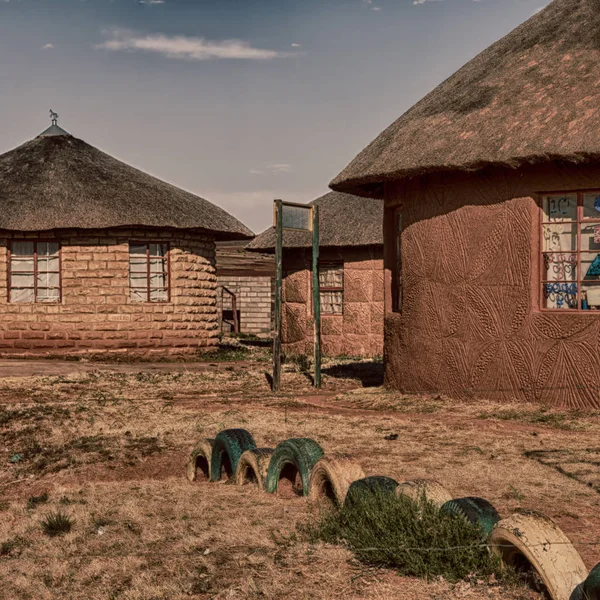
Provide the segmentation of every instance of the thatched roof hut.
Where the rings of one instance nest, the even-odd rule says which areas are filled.
[[[43,231],[68,228],[95,229],[134,226],[170,228],[209,232],[218,239],[250,239],[253,234],[245,225],[224,210],[201,198],[147,174],[116,159],[72,136],[56,125],[52,125],[49,129],[34,139],[0,156],[0,229],[23,231]]]
[[[382,225],[383,215],[383,202],[376,200],[369,200],[348,194],[336,192],[330,192],[308,203],[319,207],[320,225],[320,247],[329,247],[382,246],[383,242]],[[276,236],[274,227],[270,227],[259,235],[246,246],[248,250],[260,252],[274,252]],[[307,248],[312,247],[312,236],[311,232],[292,231],[286,230],[283,235],[283,247],[288,248]]]
[[[582,162],[600,156],[600,87],[596,84],[600,79],[600,0],[554,0],[551,4],[476,57],[411,108],[361,152],[331,184],[331,189],[371,197],[383,197],[384,182],[445,170],[476,170],[489,165],[514,167],[555,159]]]

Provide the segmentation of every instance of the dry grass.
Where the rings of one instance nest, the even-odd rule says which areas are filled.
[[[245,427],[252,432],[259,446],[273,447],[285,437],[315,437],[327,452],[353,453],[368,474],[386,474],[397,479],[436,478],[457,496],[478,495],[489,499],[505,515],[518,508],[539,510],[554,518],[577,545],[589,568],[600,560],[600,547],[586,544],[600,539],[600,495],[583,480],[598,466],[594,452],[586,468],[580,464],[600,431],[600,419],[595,414],[551,413],[565,416],[538,420],[539,406],[512,406],[522,415],[503,419],[505,408],[485,402],[458,404],[444,398],[407,398],[375,388],[361,388],[351,369],[326,376],[323,393],[317,396],[307,376],[291,365],[286,366],[282,394],[272,395],[263,369],[256,365],[198,370],[175,364],[172,371],[157,372],[138,364],[139,372],[81,372],[66,376],[4,379],[0,388],[0,574],[2,598],[126,599],[231,598],[450,598],[538,598],[533,593],[481,583],[425,582],[359,566],[346,549],[307,542],[296,527],[313,517],[305,498],[287,500],[261,493],[249,486],[187,482],[185,461],[196,441],[227,427]],[[73,531],[52,539],[44,534],[40,524],[45,515],[61,510],[74,520]],[[565,475],[558,467],[576,452],[577,478]],[[533,452],[553,450],[552,464],[543,464]],[[23,459],[11,465],[9,458],[19,452]],[[398,433],[396,442],[384,439],[388,433]]]

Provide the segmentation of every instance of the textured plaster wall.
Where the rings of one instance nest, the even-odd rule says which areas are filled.
[[[323,353],[330,356],[348,355],[353,356],[374,356],[383,354],[383,322],[384,310],[383,261],[381,248],[358,248],[322,249],[320,255],[322,261],[344,261],[344,298],[343,315],[322,315],[321,324]],[[291,354],[309,354],[313,352],[313,331],[311,285],[311,258],[309,253],[302,250],[293,250],[284,252],[283,267],[284,271],[283,292],[283,337],[284,351]]]
[[[537,203],[537,192],[600,188],[600,166],[549,165],[519,170],[490,171],[482,174],[447,175],[390,185],[386,188],[386,211],[399,206],[404,220],[401,240],[403,291],[402,313],[386,313],[385,335],[386,383],[407,392],[441,392],[457,396],[473,396],[513,400],[534,400],[565,407],[600,407],[600,313],[541,312],[539,294],[540,209]],[[388,229],[385,241],[386,251],[397,242]]]
[[[45,232],[41,235],[0,232],[0,355],[79,354],[105,352],[143,355],[188,353],[217,346],[218,341],[218,325],[216,301],[215,246],[213,238],[180,232],[117,229],[117,230]],[[62,300],[58,303],[8,303],[7,298],[7,251],[10,238],[56,240],[61,242]],[[147,303],[131,302],[129,298],[129,240],[167,241],[169,246],[171,301],[162,303]]]

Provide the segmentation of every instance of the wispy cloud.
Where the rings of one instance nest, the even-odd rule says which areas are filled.
[[[165,0],[138,0],[139,4],[141,4],[154,5],[165,4]]]
[[[429,2],[440,2],[445,0],[413,0],[413,5],[422,5]]]
[[[96,47],[102,49],[113,51],[145,52],[159,54],[170,58],[197,61],[216,59],[268,60],[283,57],[292,56],[295,54],[253,47],[248,43],[241,40],[234,40],[211,41],[200,37],[181,36],[168,36],[160,33],[144,34],[130,30],[117,28],[113,28],[102,32],[107,39]]]
[[[363,7],[368,8],[371,10],[376,11],[380,11],[381,9],[382,8],[373,4],[373,0],[362,0],[362,3]]]
[[[277,174],[290,172],[292,169],[292,165],[285,163],[278,163],[274,164],[269,164],[262,168],[258,169],[254,168],[249,171],[250,174],[258,175],[262,175],[268,173],[273,173]]]
[[[292,42],[291,47],[296,48],[298,48],[302,47],[302,44],[297,43],[293,43]]]
[[[53,49],[54,47],[55,46],[51,43],[47,43],[41,48],[44,49]]]

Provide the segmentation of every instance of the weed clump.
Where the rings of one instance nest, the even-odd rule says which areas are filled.
[[[74,524],[74,520],[65,513],[61,511],[55,511],[57,512],[50,513],[41,521],[41,525],[44,532],[47,536],[53,537],[66,534],[66,533],[70,532]]]
[[[504,580],[508,575],[497,556],[489,553],[482,529],[468,522],[462,517],[443,513],[424,497],[416,502],[402,495],[398,497],[383,490],[376,489],[371,493],[362,495],[359,502],[346,503],[339,512],[322,512],[315,523],[307,526],[306,531],[312,541],[320,541],[347,546],[362,563],[377,567],[393,568],[402,575],[427,579],[441,577],[451,582],[472,578]]]

